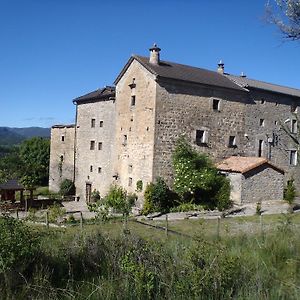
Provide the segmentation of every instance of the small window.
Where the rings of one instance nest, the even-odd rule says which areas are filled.
[[[94,150],[95,148],[95,141],[90,141],[90,150]]]
[[[102,172],[102,168],[100,167],[98,167],[98,173],[100,174]]]
[[[259,121],[259,125],[262,127],[264,127],[265,123],[265,120],[264,119],[260,119]]]
[[[132,186],[133,179],[130,177],[129,176],[128,185],[128,186]]]
[[[95,121],[96,121],[93,117],[91,120],[91,127],[94,128],[95,128]]]
[[[291,121],[291,133],[297,133],[297,120],[293,119]]]
[[[297,113],[297,104],[296,103],[292,103],[291,108],[291,112],[293,113]]]
[[[203,130],[196,130],[196,144],[199,145],[207,144],[208,139],[208,135],[207,131]]]
[[[296,166],[297,164],[297,151],[295,150],[290,150],[289,160],[289,164],[292,166]]]
[[[133,95],[131,97],[131,106],[135,106],[136,102],[136,97],[137,96]]]
[[[91,164],[90,168],[90,172],[93,172],[93,166]]]
[[[100,121],[99,125],[101,126],[99,127],[103,127],[103,121]]]
[[[102,150],[102,142],[99,142],[98,145],[98,150]]]
[[[263,104],[265,104],[265,100],[263,99],[261,99],[260,103]]]
[[[275,102],[275,106],[278,106],[278,102]]]
[[[61,137],[61,141],[64,142],[65,140],[65,136],[63,134]]]
[[[263,140],[259,140],[258,143],[258,157],[262,157],[263,155]]]
[[[133,167],[134,166],[130,165],[128,167],[128,172],[131,173],[132,173]]]
[[[123,138],[123,144],[122,142],[123,146],[125,146],[127,145],[127,135],[124,135]]]
[[[229,136],[229,140],[228,147],[233,148],[237,147],[236,142],[236,137],[234,136]]]
[[[218,111],[220,111],[220,100],[216,99],[213,99],[213,110]]]
[[[275,121],[274,124],[277,125],[278,125],[278,121]]]
[[[60,161],[63,162],[64,160],[64,156],[62,154],[60,157]]]

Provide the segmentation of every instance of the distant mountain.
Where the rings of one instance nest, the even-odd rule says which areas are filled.
[[[10,146],[20,144],[23,140],[34,137],[41,137],[50,138],[50,128],[33,127],[23,128],[0,127],[0,146]]]

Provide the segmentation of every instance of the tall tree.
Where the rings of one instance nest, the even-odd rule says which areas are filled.
[[[19,154],[21,162],[24,164],[24,167],[22,179],[25,186],[30,186],[43,185],[48,183],[49,166],[50,148],[50,140],[38,137],[33,138],[25,141],[20,145]]]
[[[289,40],[300,40],[300,0],[270,0],[267,4],[267,20],[271,23],[277,26],[285,38]]]

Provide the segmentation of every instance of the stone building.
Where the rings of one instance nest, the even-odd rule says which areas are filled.
[[[143,182],[143,188],[158,176],[165,178],[172,185],[172,170],[171,157],[176,141],[180,136],[185,135],[198,151],[207,153],[217,162],[231,156],[253,156],[266,158],[285,172],[285,181],[294,176],[296,184],[300,187],[297,163],[297,148],[292,138],[285,132],[284,128],[296,136],[298,128],[297,119],[300,90],[249,79],[245,76],[234,76],[225,72],[224,64],[219,62],[217,72],[160,60],[160,49],[155,44],[150,50],[150,57],[145,57],[134,55],[127,62],[114,82],[114,87],[107,87],[75,99],[76,108],[76,122],[73,134],[73,141],[70,145],[70,157],[74,157],[73,171],[77,194],[84,201],[89,201],[91,190],[99,190],[102,196],[106,193],[110,184],[115,183],[122,185],[130,192],[135,192],[137,182]],[[57,170],[57,160],[66,149],[61,140],[61,126],[54,126],[52,130],[50,176],[50,189],[58,190],[51,180],[59,182]],[[63,164],[62,174],[67,166]]]
[[[217,167],[222,173],[227,175],[231,183],[231,200],[237,204],[254,203],[271,200],[282,200],[283,196],[283,183],[284,171],[271,164],[266,158],[260,157],[246,157],[232,156],[217,164]]]

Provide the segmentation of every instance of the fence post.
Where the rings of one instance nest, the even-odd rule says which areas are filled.
[[[80,212],[80,226],[81,232],[83,229],[83,215],[81,210]]]
[[[46,227],[49,228],[49,213],[50,212],[46,211]]]
[[[168,214],[166,214],[166,224],[165,229],[166,235],[168,238]]]
[[[261,237],[263,238],[264,237],[263,228],[263,218],[261,213],[260,215],[260,227]]]
[[[220,239],[220,224],[221,218],[222,217],[218,216],[217,221],[217,239]]]

